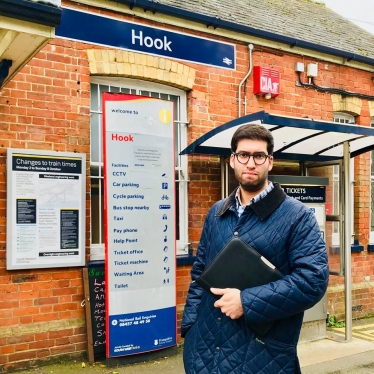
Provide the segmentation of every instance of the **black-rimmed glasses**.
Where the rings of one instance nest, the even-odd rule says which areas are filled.
[[[253,158],[255,164],[257,165],[261,165],[265,163],[267,159],[267,158],[271,157],[271,156],[264,153],[259,153],[251,154],[247,152],[243,152],[233,153],[235,152],[231,153],[236,157],[239,163],[243,164],[247,164],[251,157]]]

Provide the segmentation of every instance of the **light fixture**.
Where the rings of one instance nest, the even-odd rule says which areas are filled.
[[[271,93],[266,93],[264,96],[264,98],[268,100],[271,99],[272,96]]]

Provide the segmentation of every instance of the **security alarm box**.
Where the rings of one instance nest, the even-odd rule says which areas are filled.
[[[275,69],[258,66],[254,66],[253,71],[254,83],[253,87],[255,95],[260,95],[271,94],[272,98],[278,96],[280,92],[280,74],[279,70]]]

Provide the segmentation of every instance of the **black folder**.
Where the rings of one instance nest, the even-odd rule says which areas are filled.
[[[211,294],[214,298],[219,299],[221,295],[215,295],[210,292],[210,288],[236,288],[240,290],[263,285],[283,278],[283,274],[272,264],[249,245],[240,239],[235,237],[222,249],[195,282],[201,286],[204,290]],[[273,324],[273,322],[262,324],[247,324],[258,336],[264,336]]]

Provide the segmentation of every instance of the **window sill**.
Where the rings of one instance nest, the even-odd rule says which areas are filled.
[[[192,265],[194,262],[196,258],[196,256],[186,255],[180,255],[182,256],[177,256],[177,266],[179,266]]]
[[[364,246],[363,245],[355,244],[353,245],[351,245],[351,252],[353,253],[362,252],[364,250]]]
[[[365,246],[357,244],[353,244],[352,246],[351,244],[351,253],[358,253],[363,251]],[[329,253],[332,255],[341,253],[340,252],[340,247],[336,246],[333,246],[329,248]],[[374,244],[369,244],[368,247],[368,251],[370,251],[369,246],[373,246],[371,247],[372,249],[370,250],[374,251]]]
[[[370,252],[374,252],[374,244],[368,244],[367,247],[367,251]]]

